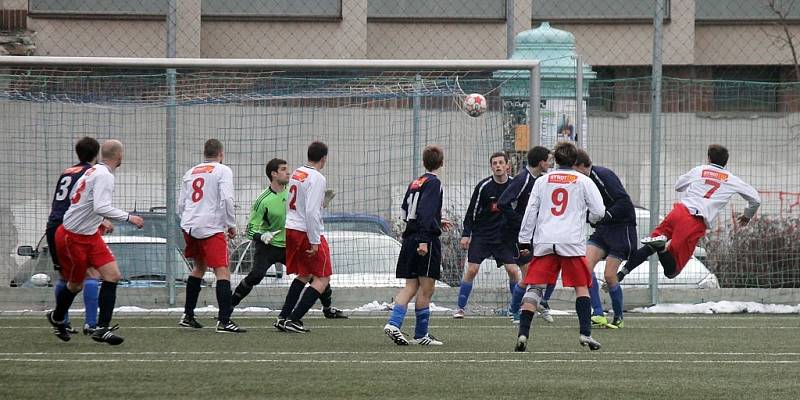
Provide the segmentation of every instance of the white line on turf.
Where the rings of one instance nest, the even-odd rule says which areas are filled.
[[[694,326],[675,326],[671,325],[655,326],[634,326],[626,324],[625,330],[670,329],[683,329],[687,330],[706,329],[733,329],[737,330],[746,329],[769,330],[796,329],[800,329],[800,325],[796,326],[716,326],[712,325]],[[516,325],[508,324],[502,325],[477,325],[468,327],[456,325],[431,325],[430,329],[436,330],[445,329],[516,329]],[[376,329],[380,330],[381,326],[371,325],[325,325],[317,326],[308,324],[309,329]],[[120,329],[164,329],[184,331],[198,331],[198,329],[190,329],[180,327],[176,325],[166,326],[127,326],[121,325]],[[43,325],[33,325],[29,326],[0,326],[0,330],[6,329],[10,330],[21,329],[37,329],[41,328],[52,329]],[[574,330],[576,327],[569,325],[549,325],[539,324],[536,329],[567,329]],[[276,330],[271,326],[249,326],[245,324],[241,324],[243,328],[254,330]],[[210,330],[216,329],[213,325],[201,329]]]
[[[508,351],[408,351],[401,352],[383,351],[311,351],[303,352],[281,351],[276,352],[260,351],[162,351],[158,352],[0,352],[0,356],[48,356],[52,355],[71,356],[120,355],[221,355],[286,355],[290,356],[301,355],[392,355],[396,354],[407,355],[483,355],[518,354],[518,352]],[[658,355],[683,356],[800,356],[800,352],[780,352],[774,353],[752,352],[667,352],[645,351],[616,351],[602,353],[616,356],[627,355]],[[552,355],[557,354],[587,354],[587,351],[532,351],[528,354]]]
[[[300,360],[274,359],[207,359],[203,360],[191,359],[107,359],[109,358],[86,360],[64,359],[4,358],[0,358],[4,362],[23,362],[40,363],[44,362],[87,363],[129,363],[133,362],[140,363],[233,363],[237,364],[252,363],[279,363],[284,364],[288,363],[309,364],[415,364],[430,363],[430,360],[320,360],[316,359]],[[476,359],[459,359],[457,360],[437,360],[436,363],[481,363],[485,364],[498,363],[545,363],[549,364],[562,363],[643,364],[774,364],[800,364],[800,360],[775,360],[771,361],[755,360],[656,360],[584,359],[580,360],[570,359],[490,359],[486,360]]]

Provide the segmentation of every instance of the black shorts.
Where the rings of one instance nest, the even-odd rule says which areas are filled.
[[[48,251],[50,255],[54,265],[54,270],[59,270],[60,268],[56,250],[55,237],[56,231],[60,225],[48,225],[46,231],[46,239],[48,247]]]
[[[616,258],[620,260],[627,260],[630,256],[637,248],[638,237],[635,225],[599,225],[595,230],[586,243],[592,245],[603,250],[608,256]]]
[[[258,269],[266,272],[270,267],[276,263],[286,264],[286,252],[284,247],[279,247],[268,244],[264,244],[261,240],[253,239],[252,244],[254,248],[253,265],[253,269]]]
[[[414,279],[420,277],[427,277],[439,280],[441,275],[441,243],[438,237],[428,243],[428,253],[424,256],[418,255],[417,250],[420,241],[409,238],[403,239],[396,269],[396,277],[400,279]]]
[[[515,243],[510,241],[498,242],[488,242],[484,239],[479,237],[472,237],[469,246],[467,259],[469,263],[480,264],[490,256],[494,258],[498,267],[507,264],[517,264],[516,260],[518,253]]]

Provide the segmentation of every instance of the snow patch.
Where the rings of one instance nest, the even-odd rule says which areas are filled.
[[[743,313],[766,314],[785,314],[800,313],[800,304],[794,306],[790,305],[772,304],[764,304],[753,302],[720,301],[718,302],[709,302],[697,304],[660,304],[649,307],[637,308],[630,312],[645,313],[674,314],[724,314]]]

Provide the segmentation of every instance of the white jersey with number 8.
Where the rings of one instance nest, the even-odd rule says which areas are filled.
[[[181,219],[181,228],[194,238],[203,239],[224,231],[235,226],[233,176],[230,168],[218,162],[204,162],[189,169],[183,177],[178,205],[178,213]]]
[[[747,218],[752,218],[755,214],[760,205],[761,201],[759,194],[754,188],[730,172],[719,166],[711,164],[697,166],[679,178],[675,185],[675,190],[684,193],[681,203],[685,205],[691,214],[704,217],[707,228],[711,227],[720,210],[727,204],[732,196],[738,193],[748,202],[748,206],[743,213]]]
[[[589,222],[596,222],[604,216],[605,210],[601,194],[591,179],[573,169],[559,169],[544,175],[535,181],[523,219],[518,239],[519,243],[528,243],[533,238],[534,256],[542,256],[555,253],[560,256],[584,256],[586,252],[586,227],[587,209]]]

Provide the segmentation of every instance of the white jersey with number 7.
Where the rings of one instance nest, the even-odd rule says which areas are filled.
[[[704,217],[707,228],[711,227],[720,210],[727,204],[732,196],[738,193],[748,202],[748,206],[743,213],[745,217],[752,219],[760,205],[761,201],[759,194],[753,187],[720,166],[712,164],[697,166],[685,174],[679,177],[675,185],[675,190],[685,194],[680,201],[685,205],[691,214]]]
[[[218,233],[224,232],[235,226],[234,192],[232,171],[229,167],[217,162],[204,162],[189,169],[183,177],[178,205],[178,213],[181,219],[181,228],[194,238],[203,239]]]
[[[587,209],[589,222],[596,222],[604,216],[605,212],[602,196],[591,179],[573,169],[559,169],[544,175],[535,181],[523,219],[518,239],[519,243],[528,243],[533,238],[534,257],[552,254],[569,257],[576,256],[584,256],[586,252],[586,230]]]
[[[317,170],[308,166],[298,167],[292,174],[288,186],[287,216],[285,225],[287,229],[291,229],[308,233],[309,244],[320,244],[320,237],[323,232],[322,212],[324,195],[326,188],[326,178]]]

